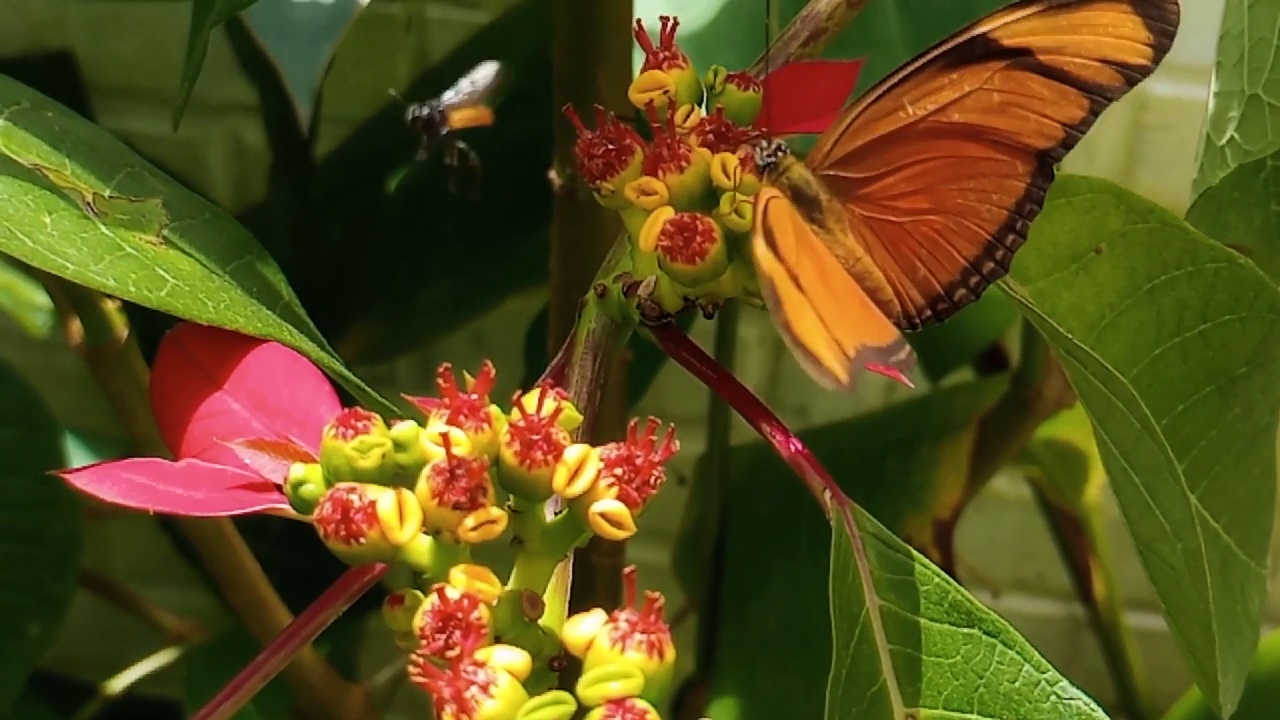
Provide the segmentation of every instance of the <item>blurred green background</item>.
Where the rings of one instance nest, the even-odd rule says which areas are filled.
[[[275,221],[259,207],[273,185],[270,136],[281,124],[263,123],[264,107],[251,67],[224,28],[213,33],[203,71],[177,133],[170,124],[186,42],[190,4],[160,0],[0,0],[0,71],[38,79],[80,75],[80,93],[90,116],[180,180],[235,214],[248,213],[263,228]],[[966,586],[1010,621],[1066,676],[1108,706],[1115,696],[1086,619],[1030,493],[1015,477],[1000,477],[969,506],[958,531],[959,573]],[[1065,164],[1065,170],[1109,178],[1182,214],[1189,200],[1223,0],[1184,1],[1182,29],[1172,52],[1153,77],[1112,108]],[[515,0],[375,1],[351,20],[324,78],[316,148],[322,161],[353,134],[367,132],[370,115],[395,111],[387,91],[407,89]],[[527,330],[546,303],[545,268],[531,259],[545,253],[545,238],[532,231],[504,238],[514,249],[505,264],[532,268],[489,286],[482,271],[475,281],[476,315],[394,358],[367,357],[356,369],[381,390],[431,393],[434,368],[443,359],[468,368],[489,357],[500,369],[499,397],[521,382]],[[93,380],[55,332],[40,340],[0,315],[0,357],[16,366],[70,430],[74,462],[91,458],[118,439],[118,425]],[[194,574],[148,518],[129,517],[91,524],[86,565],[127,581],[163,608],[216,625],[224,620],[214,598],[198,592]],[[900,391],[879,377],[868,377],[856,397],[822,393],[796,366],[762,312],[746,311],[741,326],[738,375],[796,428],[819,425],[880,406]],[[658,14],[679,14],[684,46],[699,67],[715,62],[738,67],[751,61],[766,40],[765,0],[635,0],[635,14],[655,27]],[[1156,707],[1167,707],[1185,690],[1190,680],[1116,511],[1109,506],[1107,516],[1130,626],[1145,663]],[[150,631],[82,592],[46,665],[95,680],[117,671],[121,656],[142,656],[155,646]],[[679,368],[666,366],[635,409],[679,424],[683,445],[675,474],[688,473],[702,449],[707,393]],[[644,584],[665,592],[673,609],[682,603],[669,567],[670,550],[686,495],[685,485],[673,482],[660,495],[628,553]],[[425,273],[462,262],[483,268],[487,254],[447,245],[452,235],[408,226],[394,262]],[[926,44],[896,4],[874,3],[839,43],[839,51],[856,55],[861,38],[891,36],[907,46]],[[500,120],[520,127],[515,140],[545,137],[550,119],[519,115],[519,108],[542,107],[517,96]],[[344,294],[377,291],[376,276],[311,291],[326,308],[341,306]],[[492,182],[514,182],[536,162],[485,160]],[[152,677],[140,687],[175,694],[183,676],[175,669]],[[377,669],[395,655],[389,644],[365,649],[365,666]],[[948,0],[919,0],[910,13],[948,12]],[[874,79],[899,61],[871,56],[866,73]],[[302,62],[285,76],[305,86],[315,69]],[[711,324],[698,320],[691,333],[705,346],[711,345]],[[412,306],[418,313],[446,312],[419,297]],[[1280,619],[1280,591],[1273,591],[1268,618]],[[677,632],[690,647],[695,629],[686,622]],[[735,422],[734,441],[750,439],[750,430]],[[413,139],[396,134],[385,141],[409,146]],[[528,37],[530,58],[546,52]],[[776,0],[780,14],[800,3]],[[528,218],[527,228],[546,222],[542,216]],[[534,161],[550,148],[530,148]],[[394,122],[377,132],[401,133]]]

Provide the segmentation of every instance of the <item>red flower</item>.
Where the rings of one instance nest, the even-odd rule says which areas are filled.
[[[74,487],[105,502],[146,511],[185,516],[228,516],[289,508],[280,487],[292,461],[314,462],[323,428],[342,408],[335,391],[324,374],[302,355],[278,343],[256,339],[227,330],[183,322],[162,338],[152,369],[150,392],[152,409],[163,438],[177,460],[148,457],[103,462],[57,473]]]

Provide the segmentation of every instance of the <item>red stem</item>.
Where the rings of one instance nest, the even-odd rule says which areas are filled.
[[[366,592],[375,585],[388,570],[388,565],[378,563],[348,569],[344,574],[301,613],[245,667],[189,720],[225,720],[231,717],[287,665],[301,649],[311,642]]]
[[[656,343],[673,359],[718,395],[766,440],[796,473],[806,488],[818,501],[825,515],[830,519],[832,506],[845,508],[853,504],[800,439],[758,398],[733,375],[720,365],[689,337],[673,322],[668,321],[648,328]]]

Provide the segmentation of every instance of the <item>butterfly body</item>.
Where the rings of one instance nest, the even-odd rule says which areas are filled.
[[[1171,47],[1181,15],[1177,0],[1019,0],[970,25],[916,57],[863,94],[820,137],[802,163],[778,140],[759,141],[754,147],[764,186],[757,197],[752,249],[763,298],[793,353],[816,381],[831,389],[849,389],[861,369],[900,375],[910,369],[914,359],[901,334],[946,319],[974,301],[1008,272],[1042,206],[1056,167],[1107,107],[1151,74]]]

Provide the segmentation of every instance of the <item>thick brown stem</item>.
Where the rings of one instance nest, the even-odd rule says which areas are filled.
[[[631,42],[632,4],[627,0],[553,0],[553,96],[555,108],[571,104],[582,110],[598,104],[621,115],[629,108],[626,93],[631,77]],[[617,213],[601,207],[589,193],[557,192],[554,197],[550,276],[551,286],[548,347],[553,353],[574,330],[581,299],[590,287],[621,228]],[[572,363],[569,390],[575,402],[590,400],[581,409],[590,424],[580,439],[588,441],[620,434],[625,422],[625,361],[610,337],[591,338],[591,333],[616,334],[612,324],[597,318],[581,340],[581,350],[595,354],[588,363]],[[575,553],[571,609],[596,606],[613,607],[620,601],[624,544],[593,538],[585,550]],[[555,178],[572,176],[576,133],[569,121],[555,122]]]

